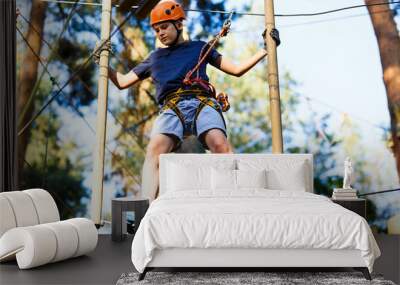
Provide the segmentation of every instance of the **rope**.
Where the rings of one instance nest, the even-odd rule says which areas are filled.
[[[119,121],[116,115],[107,107],[107,110],[113,117],[121,126],[123,130],[129,134],[143,152],[145,151],[144,147],[136,141],[140,138],[136,134],[129,130],[132,128],[135,129],[140,125],[153,116],[154,116],[154,114],[158,113],[158,110],[141,121],[134,126],[130,128],[125,128],[121,121]],[[82,18],[80,14],[76,14],[79,16],[87,27],[99,37],[98,32]],[[78,78],[88,92],[94,97],[96,97],[95,95],[87,85],[81,78],[80,76],[76,77]],[[40,34],[37,30],[33,28],[35,32],[36,32],[43,42],[51,48],[51,46]],[[47,68],[47,63],[43,72],[43,73],[47,71],[54,85],[54,76],[53,78]],[[33,26],[31,22],[27,19],[21,14],[20,14],[24,20],[29,24],[27,25]],[[56,51],[55,53],[59,59],[63,59],[62,58]],[[40,62],[42,60],[41,59],[36,53],[35,55]],[[119,58],[117,58],[121,64],[123,64],[122,60]],[[133,44],[129,41],[129,42],[132,46],[133,48]]]
[[[352,6],[348,6],[336,9],[313,13],[309,13],[287,14],[275,14],[276,17],[306,17],[322,15],[339,12],[341,11],[359,8],[364,7],[384,5],[391,4],[396,4],[400,3],[400,1],[388,1],[388,2],[369,4],[356,5]],[[183,9],[188,12],[212,13],[223,14],[228,14],[232,12],[221,10],[215,10],[193,9]],[[239,15],[250,16],[260,16],[265,17],[265,13],[241,12],[234,12]],[[57,3],[72,4],[72,1],[52,0],[43,0],[41,1]],[[100,3],[82,2],[78,2],[79,5],[102,6],[102,4]],[[134,9],[140,6],[132,6]],[[115,7],[119,7],[119,5],[114,5]]]
[[[48,150],[48,146],[50,134],[51,122],[52,116],[51,107],[48,121],[48,128],[46,133],[45,134],[46,138],[45,149],[44,161],[43,174],[43,182],[42,180],[43,189],[46,189],[47,175],[48,173],[47,168]]]
[[[334,22],[341,20],[344,20],[352,18],[368,16],[371,14],[379,14],[389,12],[393,12],[397,11],[396,7],[395,9],[388,9],[380,11],[374,11],[369,13],[359,14],[347,16],[333,18],[321,20],[312,21],[293,24],[283,25],[279,25],[279,30],[284,29],[292,28],[301,26],[305,26],[317,24],[321,23]],[[236,34],[245,33],[252,33],[254,32],[259,33],[259,31],[254,31],[236,29],[232,29],[231,31]]]
[[[110,149],[106,141],[105,148],[113,157],[117,157],[117,161],[121,166],[136,183],[140,184],[140,183],[136,177],[130,172],[129,168],[125,166],[126,165],[122,163],[120,158]],[[75,107],[74,108],[75,110],[79,116],[83,119],[85,123],[89,128],[93,134],[97,134],[96,133],[94,129],[90,124],[84,117],[82,113]]]
[[[200,53],[197,65],[191,70],[187,73],[183,81],[184,84],[191,84],[191,79],[190,79],[193,74],[193,73],[197,71],[197,74],[196,79],[199,79],[199,69],[211,51],[220,39],[221,37],[225,37],[228,33],[230,29],[231,23],[231,19],[233,15],[236,12],[232,11],[231,10],[229,18],[225,21],[221,30],[218,34],[203,47]],[[203,56],[204,49],[208,46],[208,48],[204,54]]]
[[[373,11],[369,13],[358,14],[333,18],[321,20],[305,22],[301,23],[284,25],[279,25],[279,29],[283,29],[296,27],[301,26],[305,26],[322,23],[330,22],[334,22],[340,20],[344,20],[352,18],[360,17],[369,16],[372,14],[380,14],[389,12],[393,12],[397,11],[398,7],[396,10],[396,8],[394,9],[387,9],[379,11]],[[246,32],[248,33],[250,31],[236,31],[236,30],[233,32],[238,33],[242,33]]]
[[[69,206],[60,198],[56,192],[51,189],[46,189],[46,191],[50,192],[62,205],[63,206],[71,213],[74,215],[75,215],[75,213],[70,206]],[[34,168],[24,157],[24,162],[29,168],[34,169]]]
[[[339,12],[341,11],[359,8],[364,7],[375,6],[391,4],[396,4],[400,3],[400,1],[389,1],[387,2],[370,4],[366,4],[350,6],[340,8],[336,9],[319,12],[314,13],[310,13],[288,14],[275,14],[276,17],[305,17],[322,15]],[[231,12],[220,10],[211,10],[191,9],[186,9],[185,11],[199,12],[204,13],[212,13],[227,14]],[[238,12],[234,12],[239,15],[252,16],[260,16],[265,17],[265,13],[254,13]]]
[[[64,88],[83,70],[94,55],[97,50],[95,50],[77,69],[72,75],[64,84],[59,90],[59,91],[50,98],[40,109],[25,125],[18,133],[18,137],[19,136],[26,131],[26,130],[41,114],[50,104],[51,102],[59,96]],[[126,18],[121,23],[111,34],[108,38],[107,40],[110,40],[120,29],[129,19],[133,14],[133,9]],[[100,44],[99,48],[102,48],[106,41],[101,45]]]
[[[18,123],[19,127],[22,123],[24,118],[29,107],[32,103],[32,101],[35,96],[45,72],[45,70],[44,69],[39,77],[39,78],[35,83],[35,85],[24,108],[19,116]],[[55,51],[55,47],[51,47],[48,43],[41,35],[31,22],[21,13],[19,9],[17,9],[17,17],[19,16],[25,21],[40,38],[43,41],[49,46],[50,50],[50,54],[48,58],[48,60],[46,64],[46,68],[49,63],[51,58],[52,58]],[[66,19],[63,25],[62,30],[58,37],[58,40],[60,40],[65,31],[67,27],[67,25],[72,18],[72,14],[76,9],[77,5],[74,5],[71,9],[69,14]],[[53,77],[50,77],[50,79],[53,83]]]
[[[78,17],[82,20],[83,24],[87,27],[100,39],[101,36],[100,35],[98,31],[86,21],[84,17],[82,17],[78,12]],[[115,53],[114,53],[113,49],[110,49],[109,52],[116,58],[118,62],[126,68],[131,69],[126,63],[125,65],[125,61],[124,61]],[[117,25],[117,23],[113,20],[112,19],[113,24]],[[121,33],[122,35],[122,31],[121,29]]]
[[[94,134],[96,133],[92,126],[90,124],[76,106],[75,106],[70,102],[68,102],[69,104],[79,116],[85,123]],[[43,67],[44,65],[41,59],[28,43],[20,30],[17,27],[17,30],[21,35],[24,40],[28,45],[28,46],[31,50]],[[120,162],[120,158],[119,161],[118,161],[124,170],[128,172],[128,173],[135,182],[139,183],[139,182],[131,173],[128,169],[124,167],[124,165]],[[110,149],[109,149],[107,143],[105,147],[113,156],[116,156],[114,152]],[[57,85],[57,87],[61,87],[60,86],[57,81],[53,82],[53,83]],[[47,159],[47,145],[46,147],[46,161]],[[46,67],[46,72],[47,72],[51,75],[48,70]],[[62,90],[61,88],[59,92],[61,92],[64,94]]]
[[[67,4],[71,4],[73,3],[72,1],[60,0],[41,0],[41,1],[53,3]],[[102,6],[102,3],[84,2],[83,3],[82,1],[77,3],[80,5],[97,6]],[[131,8],[135,9],[139,8],[139,6],[132,6]],[[118,7],[121,6],[117,4],[115,5],[112,6]]]
[[[311,100],[319,104],[329,108],[334,111],[338,113],[343,114],[343,113],[347,114],[351,117],[358,120],[368,124],[376,128],[384,131],[388,131],[388,128],[381,126],[375,124],[366,119],[360,117],[356,115],[352,114],[349,113],[339,109],[327,103],[322,101],[322,100],[300,94],[306,101]]]
[[[124,127],[124,125],[118,119],[116,115],[112,112],[108,106],[107,105],[107,110],[113,117],[121,126],[124,131],[128,133],[137,144],[142,151],[145,152],[145,150],[143,146],[136,141],[140,138],[136,135],[136,134],[130,131],[130,129]],[[87,91],[94,97],[96,97],[87,84],[82,80],[80,76],[76,77],[82,84]],[[57,85],[59,89],[60,88],[59,84],[55,81],[54,76],[53,78],[47,68],[42,72],[47,72],[49,76],[49,77],[53,79],[52,81],[53,85]],[[159,111],[158,110],[152,114],[145,119],[145,120],[141,121],[131,128],[135,129],[136,128],[146,120],[150,118]],[[34,54],[43,67],[44,65],[40,57],[34,52],[31,50]],[[43,39],[43,37],[41,37],[41,38],[45,44],[46,44],[50,47],[48,42]],[[56,52],[54,53],[61,59],[62,59],[60,55]],[[27,24],[30,24],[29,20]],[[66,66],[70,69],[68,65]],[[47,63],[46,66],[44,67],[47,67]]]
[[[309,110],[312,115],[312,118],[314,122],[314,124],[316,128],[318,133],[324,140],[328,142],[331,147],[333,146],[333,142],[330,141],[323,130],[320,125],[317,121],[316,114],[312,108],[312,106],[310,102],[310,98],[306,97],[307,103]]]
[[[362,197],[372,195],[386,193],[391,192],[400,191],[400,188],[396,188],[396,189],[385,190],[374,192],[366,193],[357,195],[360,197]]]

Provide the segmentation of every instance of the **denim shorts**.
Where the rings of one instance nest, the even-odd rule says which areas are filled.
[[[196,136],[205,149],[209,149],[204,140],[204,135],[208,130],[215,129],[220,129],[224,134],[227,137],[225,124],[223,116],[216,110],[208,105],[203,108],[199,114],[196,121],[196,126],[197,132],[192,128],[195,114],[200,102],[197,98],[182,99],[177,105],[184,118],[185,124],[183,126],[179,118],[172,109],[168,109],[160,112],[154,123],[151,133],[151,138],[157,134],[164,134],[173,138],[175,143],[173,151],[177,149],[182,142],[184,135],[192,134]],[[218,104],[215,99],[210,99],[212,100]]]

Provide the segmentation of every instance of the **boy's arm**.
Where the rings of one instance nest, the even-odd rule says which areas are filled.
[[[226,73],[232,75],[239,77],[246,73],[249,70],[267,55],[267,51],[263,49],[258,52],[250,58],[243,62],[237,65],[233,63],[228,59],[222,56],[221,56],[217,59],[216,66],[217,68]]]
[[[114,84],[121,90],[127,88],[136,83],[140,80],[136,73],[132,71],[126,74],[122,74],[109,67],[108,69],[109,77]]]
[[[221,56],[217,58],[215,66],[222,71],[232,75],[239,77],[243,75],[267,55],[266,37],[267,33],[267,29],[265,29],[262,35],[264,42],[264,49],[259,51],[255,55],[238,65],[234,64],[227,59]],[[279,46],[281,42],[279,32],[276,28],[273,28],[269,34],[275,42],[276,46]]]

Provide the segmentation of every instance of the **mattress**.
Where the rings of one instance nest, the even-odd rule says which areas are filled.
[[[208,193],[196,191],[167,192],[152,203],[141,223],[132,242],[132,263],[139,272],[143,272],[145,268],[153,258],[156,250],[176,248],[185,249],[241,249],[308,249],[359,250],[366,265],[371,273],[374,261],[381,254],[367,222],[360,216],[334,203],[325,197],[308,192],[258,189],[243,189],[239,191],[222,191],[218,193]]]

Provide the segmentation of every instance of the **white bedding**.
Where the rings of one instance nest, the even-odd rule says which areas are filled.
[[[260,189],[243,189],[239,191],[222,191],[210,193],[196,191],[170,192],[163,195],[152,203],[141,223],[132,243],[132,261],[136,269],[141,273],[152,258],[155,249],[175,248],[246,248],[335,249],[356,249],[361,251],[361,255],[370,271],[376,258],[380,256],[380,251],[366,221],[358,215],[332,202],[328,198],[310,193],[298,191],[284,191]]]

